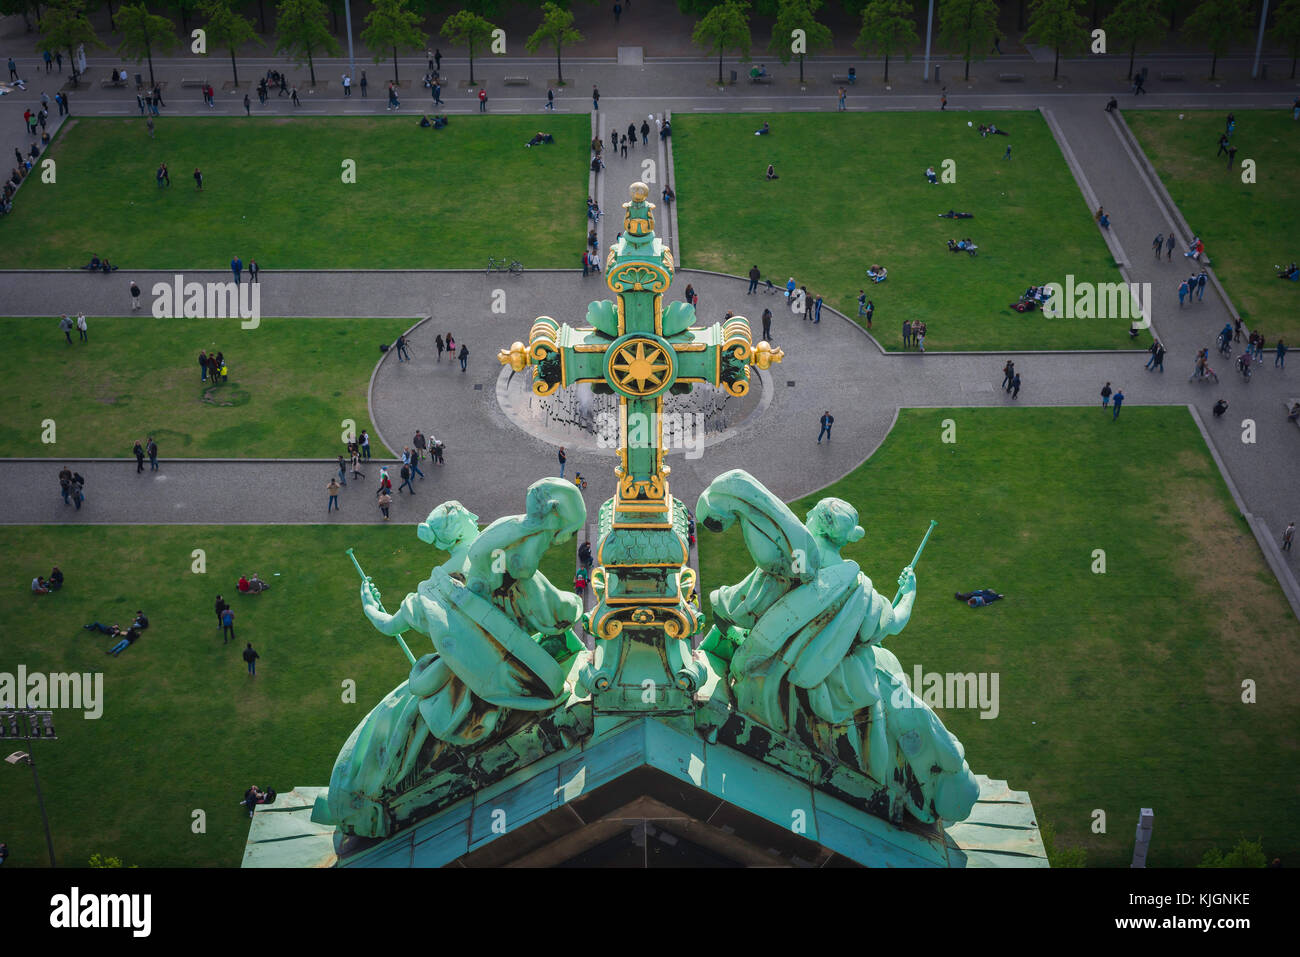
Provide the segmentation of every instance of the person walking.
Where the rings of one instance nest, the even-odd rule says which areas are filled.
[[[233,610],[227,605],[219,612],[219,620],[223,636],[223,645],[235,639],[235,635],[233,626],[234,616]]]
[[[79,334],[79,340],[83,342],[88,342],[86,317],[83,313],[79,313],[75,324]]]
[[[1189,286],[1188,282],[1185,278],[1180,284],[1178,288],[1178,293],[1180,304],[1180,308],[1182,308],[1185,300],[1189,293]]]
[[[404,460],[411,470],[412,477],[418,475],[422,481],[425,477],[418,464],[420,456],[418,450],[413,450],[409,447],[404,447]]]
[[[397,490],[398,495],[405,488],[409,488],[411,494],[414,495],[415,491],[412,481],[412,473],[409,465],[404,463],[400,469],[400,474],[402,481]]]
[[[558,451],[557,456],[560,468],[560,478],[564,478],[565,469],[567,458],[566,450],[562,445]]]
[[[346,72],[342,76],[341,81],[345,98],[351,96],[351,78]]]
[[[1153,247],[1155,254],[1157,261],[1163,250],[1164,242],[1164,234],[1159,232],[1153,241]]]
[[[846,98],[847,92],[845,87],[841,86],[837,89],[838,103],[837,111],[846,111]]]
[[[346,487],[347,483],[346,477],[347,465],[342,455],[339,454],[337,462],[338,469],[337,478],[341,485]]]
[[[407,343],[404,334],[399,334],[395,347],[399,362],[409,360],[410,356],[407,347]]]
[[[823,437],[829,442],[834,419],[829,410],[825,410],[820,420],[820,429],[817,441],[820,445]]]
[[[231,270],[236,286],[240,286],[241,277],[243,269],[243,264],[241,258],[236,254],[232,259],[230,265]]]
[[[821,294],[818,294],[815,299],[813,308],[814,316],[813,320],[815,324],[820,324],[820,316],[823,302],[823,298]]]
[[[1279,339],[1275,348],[1275,368],[1284,368],[1285,364],[1285,357],[1287,350],[1283,340]]]
[[[480,87],[478,92],[479,108],[480,113],[486,113],[487,94],[485,88]]]
[[[18,80],[18,75],[15,62],[13,58],[9,56],[8,61],[9,80],[14,81]]]
[[[872,327],[872,321],[874,310],[874,303],[872,300],[868,300],[866,304],[866,310],[865,314],[866,322],[866,326],[869,331]]]
[[[362,429],[359,439],[360,450],[364,461],[369,461],[371,457],[370,450],[370,442],[367,430]]]
[[[59,473],[59,479],[61,495],[66,505],[71,504],[70,496],[72,485],[72,470],[66,465]]]
[[[1120,413],[1121,407],[1125,399],[1124,393],[1120,390],[1118,390],[1114,393],[1113,400],[1113,414],[1112,421],[1116,420]]]
[[[366,72],[362,69],[359,83],[362,98],[368,98],[368,82]]]
[[[203,187],[203,176],[201,170],[197,167],[196,167],[193,174],[193,178],[196,183],[196,190],[201,191]]]
[[[339,510],[338,500],[338,496],[340,485],[337,479],[332,477],[327,487],[327,491],[329,496],[327,507],[327,514],[333,510]]]
[[[1295,533],[1295,523],[1290,521],[1283,533],[1281,546],[1283,551],[1291,551]]]
[[[246,648],[242,654],[243,660],[247,663],[248,673],[251,677],[255,677],[256,673],[256,661],[261,657],[253,648],[251,642],[246,644]]]
[[[1011,158],[1012,147],[1009,144],[1006,148],[1003,159],[1009,161]]]
[[[1009,391],[1014,374],[1014,361],[1008,360],[1004,365],[1003,371],[1004,375],[1001,386],[1005,391]]]
[[[133,454],[137,461],[137,475],[144,471],[143,465],[145,457],[144,447],[140,441],[136,440],[133,449]]]
[[[755,294],[758,283],[761,277],[761,272],[755,263],[748,274],[749,284],[747,294]]]
[[[295,107],[301,106],[296,85],[291,88],[291,104]]]
[[[640,129],[642,135],[643,147],[648,146],[648,140],[650,129],[648,120],[643,120]]]
[[[250,259],[247,267],[251,283],[259,283],[259,267],[255,259]]]
[[[355,443],[351,443],[349,464],[352,477],[365,477],[365,473],[360,471],[359,466],[361,462],[361,455],[359,446]]]
[[[1238,151],[1237,147],[1234,145],[1230,145],[1227,151],[1228,157],[1226,169],[1231,170],[1234,166],[1235,156]]]
[[[440,72],[440,66],[442,55],[439,48],[435,48],[434,57],[434,72]]]
[[[1102,407],[1104,408],[1108,407],[1112,391],[1110,382],[1107,381],[1101,390],[1100,394],[1102,401]]]
[[[912,325],[910,321],[905,319],[902,325],[902,335],[904,347],[905,349],[910,348],[912,339]]]
[[[1014,399],[1018,398],[1018,392],[1020,391],[1021,383],[1021,377],[1019,373],[1015,373],[1011,382],[1011,397]]]
[[[147,438],[146,450],[150,463],[150,471],[159,471],[158,460],[158,447],[152,435]]]
[[[593,111],[597,111],[599,108],[599,104],[600,94],[597,86],[593,85],[592,99],[593,101]]]
[[[548,87],[547,94],[547,102],[545,106],[545,109],[552,111],[554,110],[554,92],[553,88]]]
[[[857,299],[858,307],[858,317],[864,316],[866,307],[867,299],[864,289],[860,289]]]
[[[431,89],[432,98],[435,105],[445,105],[441,98],[441,86],[439,81],[435,79],[432,84]]]
[[[214,604],[214,609],[219,629],[222,624],[222,612],[228,607],[228,603],[224,599],[222,595],[217,594]]]
[[[246,111],[246,116],[251,117],[251,100],[248,94],[244,94],[243,103]]]
[[[1198,301],[1203,301],[1204,293],[1208,280],[1208,274],[1203,268],[1196,277],[1196,289]]]
[[[441,334],[438,334],[436,338],[435,343],[437,354],[437,361],[440,362],[445,347],[443,339]]]
[[[1152,342],[1148,349],[1150,357],[1144,367],[1147,370],[1152,370],[1155,363],[1156,353],[1159,346],[1159,341],[1153,338]]]
[[[466,345],[462,344],[458,356],[462,372],[466,371],[467,362],[469,355],[469,351]]]
[[[71,331],[74,326],[74,322],[69,315],[64,314],[60,319],[59,328],[64,333],[67,344],[72,344]]]
[[[1171,232],[1166,239],[1166,248],[1167,260],[1171,261],[1173,252],[1175,248],[1176,242],[1173,232]]]
[[[946,111],[947,98],[946,95],[946,86],[941,93],[941,111]]]
[[[772,344],[772,339],[771,333],[772,313],[769,308],[765,308],[762,314],[762,340]]]
[[[390,514],[389,510],[392,503],[392,498],[387,489],[380,488],[377,497],[377,502],[383,516],[384,521],[390,520]]]

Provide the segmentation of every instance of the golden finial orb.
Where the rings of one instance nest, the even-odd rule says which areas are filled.
[[[637,181],[630,185],[629,189],[632,200],[637,203],[645,202],[650,192],[649,187],[643,182]]]

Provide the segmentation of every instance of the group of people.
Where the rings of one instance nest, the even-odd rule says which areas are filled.
[[[904,348],[915,348],[921,352],[925,352],[925,337],[927,333],[927,323],[922,320],[904,320],[902,326],[902,332]]]
[[[198,362],[201,373],[201,382],[206,382],[210,380],[214,385],[225,381],[228,377],[228,368],[225,361],[224,353],[220,351],[210,353],[205,350],[201,350],[198,356]]]
[[[153,436],[148,436],[146,441],[137,440],[133,447],[133,454],[137,462],[137,474],[144,472],[143,466],[146,455],[150,461],[150,471],[158,471],[158,447]]]
[[[74,327],[78,332],[80,342],[88,342],[88,328],[85,313],[79,313],[75,320],[68,314],[62,315],[59,324],[60,331],[64,333],[67,344],[72,344],[71,333]]]
[[[85,479],[77,472],[73,471],[70,467],[65,465],[58,475],[61,492],[65,505],[74,503],[76,510],[80,510],[84,499],[84,491]]]
[[[129,627],[124,630],[117,624],[105,625],[97,621],[83,626],[84,629],[107,635],[118,640],[106,653],[115,657],[119,655],[142,636],[143,631],[149,627],[149,622],[142,610],[137,610],[136,616]]]
[[[160,86],[156,85],[151,89],[137,93],[137,103],[141,116],[158,117],[160,108],[166,105],[162,99]]]
[[[1198,272],[1181,281],[1178,290],[1180,309],[1186,301],[1191,301],[1194,295],[1197,301],[1203,300],[1205,288],[1208,282],[1208,274],[1203,268]]]
[[[448,118],[444,115],[435,115],[431,118],[427,115],[423,115],[421,120],[419,126],[423,128],[444,129],[448,124]]]
[[[1122,391],[1117,389],[1112,390],[1111,384],[1108,380],[1103,386],[1100,392],[1103,409],[1113,405],[1113,415],[1112,420],[1117,419],[1124,401],[1126,397]]]
[[[978,246],[969,238],[965,238],[958,240],[949,239],[947,242],[947,247],[950,252],[965,252],[973,257],[977,255]]]
[[[414,480],[418,476],[421,481],[426,477],[419,465],[427,455],[437,466],[445,465],[445,443],[430,434],[426,434],[417,429],[410,444],[403,447],[400,469],[401,482],[395,494],[387,466],[381,467],[376,499],[385,520],[389,519],[392,496],[406,489],[415,494]],[[339,509],[338,496],[341,488],[347,486],[348,464],[341,454],[338,459],[338,473],[330,479],[326,489],[328,497],[327,514]],[[363,431],[358,440],[351,441],[347,445],[352,477],[365,477],[365,473],[360,471],[359,463],[369,460],[369,436]]]
[[[1022,293],[1016,303],[1011,304],[1010,308],[1021,313],[1033,311],[1047,302],[1052,294],[1045,283],[1044,285],[1030,286]]]
[[[997,128],[995,124],[979,124],[978,130],[982,138],[991,135],[997,135],[1010,136],[1005,130]]]
[[[64,582],[64,576],[59,566],[54,566],[48,577],[38,576],[32,580],[31,588],[32,594],[47,594],[61,589]]]
[[[12,200],[19,186],[35,168],[35,161],[40,155],[42,147],[47,146],[50,140],[49,132],[42,132],[39,146],[36,140],[32,142],[26,155],[16,146],[14,149],[16,164],[0,190],[0,215],[4,215],[12,211]]]
[[[1003,369],[1004,376],[1001,385],[1005,392],[1010,393],[1013,399],[1017,398],[1021,385],[1021,376],[1015,369],[1014,361],[1007,359]]]

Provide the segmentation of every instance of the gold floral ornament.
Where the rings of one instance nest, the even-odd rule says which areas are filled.
[[[515,341],[508,350],[499,350],[498,357],[501,364],[510,366],[515,373],[522,372],[529,364],[528,348],[521,341]]]
[[[672,369],[669,358],[660,345],[650,340],[640,339],[624,343],[616,349],[608,365],[615,385],[626,393],[639,396],[652,395],[662,389]]]
[[[781,348],[775,348],[765,341],[761,341],[752,349],[751,365],[760,370],[767,370],[774,363],[783,361],[784,353]]]

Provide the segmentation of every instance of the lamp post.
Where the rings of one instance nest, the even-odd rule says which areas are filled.
[[[345,22],[347,34],[348,53],[349,63],[349,76],[352,77],[356,76],[353,46],[353,38],[350,15],[350,0],[344,0],[345,10]]]
[[[53,712],[24,709],[7,709],[0,712],[0,739],[28,741],[43,740],[58,740],[52,725]],[[49,823],[34,757],[30,752],[18,751],[6,757],[5,762],[14,765],[25,763],[31,767],[43,822],[51,868],[57,867]]]
[[[1251,75],[1253,79],[1258,79],[1260,71],[1260,61],[1265,30],[1268,8],[1268,0],[1263,0],[1257,42],[1253,66]]]
[[[923,81],[928,82],[929,80],[931,43],[934,5],[934,0],[929,0],[928,6],[924,64]]]

